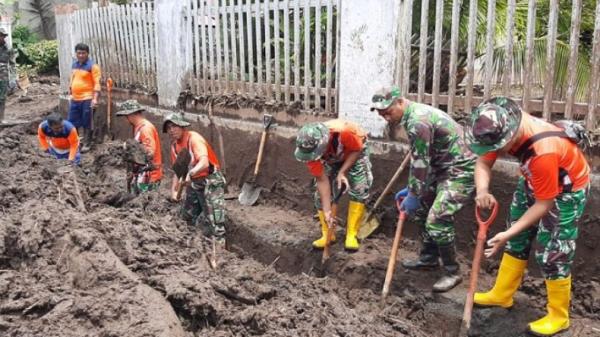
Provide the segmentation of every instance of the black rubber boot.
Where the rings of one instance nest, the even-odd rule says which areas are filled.
[[[441,257],[444,269],[444,274],[433,286],[433,292],[445,292],[450,290],[462,282],[462,278],[459,273],[460,269],[459,265],[456,261],[456,254],[454,244],[449,244],[447,245],[441,245],[438,247],[440,256]]]
[[[93,130],[91,129],[84,129],[83,145],[82,145],[81,149],[81,153],[84,153],[88,152],[92,149],[93,143]]]
[[[438,248],[435,242],[429,241],[424,241],[423,246],[421,250],[418,258],[414,260],[404,260],[402,263],[403,267],[414,270],[419,270],[430,269],[438,267],[439,263],[438,259],[439,257]]]
[[[0,123],[4,123],[5,111],[5,101],[0,101]]]

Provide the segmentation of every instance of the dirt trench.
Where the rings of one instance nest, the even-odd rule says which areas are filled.
[[[108,142],[97,147],[91,155],[84,155],[82,168],[73,169],[39,153],[34,135],[41,116],[57,108],[54,102],[40,93],[41,104],[11,102],[8,114],[26,116],[32,123],[0,130],[0,250],[0,335],[7,336],[326,336],[451,336],[460,320],[465,289],[464,285],[444,295],[432,294],[430,289],[437,272],[416,273],[397,268],[391,294],[384,303],[379,296],[391,243],[389,226],[364,244],[359,252],[350,255],[337,244],[333,247],[333,256],[324,267],[320,263],[320,253],[309,248],[317,230],[316,219],[292,209],[276,194],[265,192],[258,206],[240,208],[235,201],[228,201],[228,251],[219,252],[219,269],[211,270],[206,258],[211,251],[199,228],[189,226],[179,219],[177,206],[166,201],[164,189],[133,198],[124,193],[124,169],[120,142]],[[527,277],[517,299],[517,307],[512,310],[487,309],[476,311],[472,336],[521,336],[528,321],[543,314],[544,296],[539,279]],[[599,313],[599,288],[597,282],[576,283],[572,329],[560,336],[597,336]],[[414,256],[418,247],[412,240],[404,240],[400,257]],[[481,288],[489,286],[495,269],[492,265],[482,276]],[[339,228],[338,241],[343,243],[343,228]],[[462,268],[466,280],[468,268]],[[461,257],[464,266],[469,260]]]

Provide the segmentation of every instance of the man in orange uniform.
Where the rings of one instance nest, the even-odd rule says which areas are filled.
[[[76,128],[68,121],[64,121],[60,115],[53,113],[46,118],[38,127],[38,139],[42,150],[58,159],[67,159],[72,163],[76,165],[80,165],[79,139]]]
[[[366,132],[352,122],[336,119],[321,123],[311,123],[306,125],[299,131],[296,141],[295,157],[299,161],[306,163],[310,172],[315,177],[316,190],[314,198],[322,229],[322,237],[312,243],[314,248],[324,248],[328,231],[328,226],[334,219],[331,213],[332,189],[332,184],[335,183],[335,188],[340,189],[344,184],[349,190],[350,200],[348,211],[345,248],[349,250],[359,250],[359,243],[356,237],[359,230],[360,222],[365,210],[365,202],[369,196],[369,192],[373,179]]]
[[[138,142],[143,145],[146,153],[146,165],[141,165],[134,162],[132,170],[132,185],[137,194],[148,191],[158,189],[162,176],[162,160],[160,140],[155,126],[141,115],[146,110],[135,100],[128,100],[121,105],[120,110],[115,114],[118,116],[125,116],[127,120],[133,127],[134,139]]]
[[[89,48],[86,44],[80,43],[75,46],[76,57],[77,59],[72,65],[72,71],[70,85],[71,102],[68,116],[68,120],[79,130],[83,129],[84,135],[84,145],[81,152],[86,152],[90,150],[93,139],[93,117],[92,110],[98,105],[98,99],[101,89],[100,81],[101,77],[101,71],[99,66],[93,60],[89,58]]]
[[[483,103],[473,111],[467,137],[471,150],[480,156],[475,167],[476,201],[478,207],[489,208],[497,202],[489,189],[493,165],[499,155],[510,155],[519,159],[522,173],[513,196],[506,230],[499,233],[489,240],[485,255],[489,257],[497,253],[506,245],[494,287],[488,293],[475,293],[474,302],[482,306],[497,306],[507,308],[513,306],[513,296],[520,285],[524,274],[534,238],[538,243],[535,253],[536,260],[546,280],[548,314],[539,320],[529,323],[529,329],[533,334],[545,336],[553,335],[569,327],[569,310],[571,295],[571,270],[578,234],[577,224],[584,210],[588,195],[590,180],[589,176],[590,170],[583,153],[572,140],[570,134],[551,124],[523,112],[516,102],[505,97],[495,97]]]
[[[225,179],[220,170],[220,165],[216,155],[212,148],[204,138],[198,132],[186,130],[191,125],[178,112],[167,115],[163,123],[163,133],[168,133],[172,141],[170,151],[172,164],[176,161],[177,155],[183,150],[188,151],[191,158],[189,166],[189,171],[185,179],[186,189],[186,195],[182,210],[182,217],[191,225],[197,224],[199,217],[204,212],[204,216],[208,221],[207,233],[215,238],[217,242],[223,245],[225,241],[225,219],[224,196]],[[176,200],[179,181],[174,175],[171,190],[172,198]]]

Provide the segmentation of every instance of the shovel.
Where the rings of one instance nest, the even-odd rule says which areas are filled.
[[[331,214],[333,219],[332,223],[328,223],[328,228],[325,245],[324,246],[322,258],[322,265],[329,259],[330,255],[330,244],[332,239],[335,232],[337,219],[337,212],[338,202],[341,197],[344,193],[346,186],[344,183],[342,186],[334,197],[331,207]]]
[[[399,216],[398,220],[394,239],[389,259],[384,283],[382,291],[382,299],[385,299],[387,297],[395,268],[397,259],[397,254],[402,233],[403,225],[407,217],[406,212],[400,210],[400,206],[401,200],[396,201],[397,207],[399,211]]]
[[[495,203],[492,210],[491,214],[488,219],[484,221],[481,219],[479,207],[476,207],[475,213],[478,224],[478,231],[475,252],[472,264],[469,287],[467,294],[463,316],[458,336],[462,337],[466,337],[469,329],[470,329],[474,297],[475,290],[477,286],[478,276],[486,238],[489,227],[495,220],[498,210],[498,203]]]
[[[175,201],[179,201],[182,193],[185,179],[189,170],[189,165],[191,161],[191,157],[187,149],[182,149],[178,154],[176,159],[173,164],[172,168],[176,175],[179,179],[179,182],[176,196]]]
[[[263,152],[266,141],[268,129],[270,128],[273,122],[273,116],[266,113],[263,117],[263,127],[264,129],[262,133],[261,138],[257,159],[253,175],[250,180],[244,183],[242,190],[238,198],[240,204],[246,206],[250,206],[255,204],[258,199],[260,192],[261,188],[256,185],[256,180],[259,170],[260,165],[262,160]]]
[[[112,116],[111,117],[112,99],[112,92],[113,82],[112,78],[108,78],[106,82],[107,90],[107,135],[109,139],[114,140],[114,136],[112,134],[111,122]]]
[[[357,235],[358,239],[362,240],[366,238],[370,235],[380,226],[380,222],[375,215],[374,211],[378,208],[383,200],[387,195],[391,189],[392,185],[396,182],[402,172],[408,164],[410,160],[410,153],[408,153],[403,161],[388,183],[383,191],[376,201],[372,209],[367,212],[363,217],[361,221],[360,229]]]

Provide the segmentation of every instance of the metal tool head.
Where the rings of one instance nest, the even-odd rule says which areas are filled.
[[[187,174],[189,170],[189,166],[191,161],[191,157],[188,150],[186,149],[182,149],[178,154],[175,161],[172,166],[172,168],[178,178],[184,178]]]
[[[360,229],[357,235],[357,239],[363,240],[369,236],[380,226],[380,222],[376,214],[369,212],[362,217],[361,222]]]
[[[264,114],[263,117],[263,126],[265,130],[268,130],[274,123],[274,118],[272,115],[268,114]]]
[[[242,205],[246,206],[250,206],[254,205],[257,201],[259,197],[262,188],[256,185],[254,181],[248,181],[242,186],[242,190],[238,198],[238,200]]]

